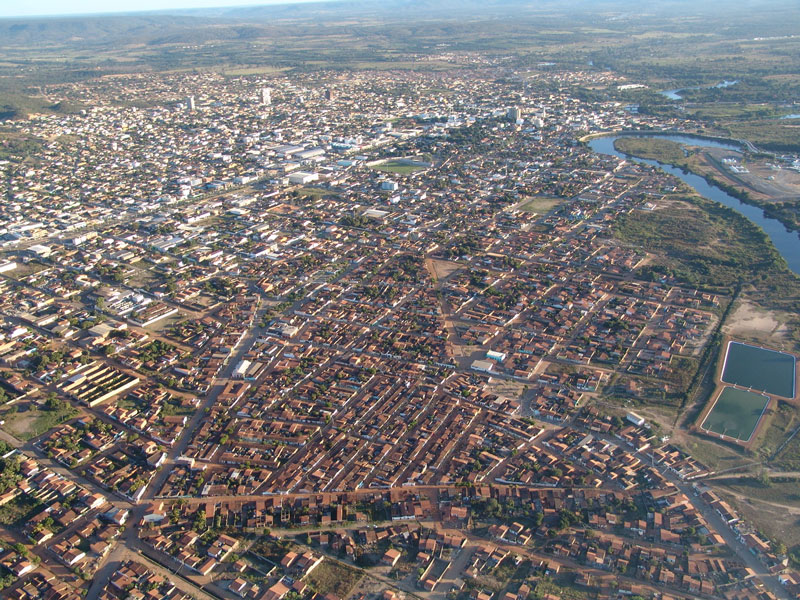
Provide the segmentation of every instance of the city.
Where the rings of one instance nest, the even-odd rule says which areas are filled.
[[[686,440],[712,437],[751,458],[771,430],[771,414],[796,405],[793,343],[771,346],[791,357],[791,392],[764,390],[762,411],[742,433],[714,429],[708,386],[739,390],[716,363],[725,339],[754,343],[741,329],[742,305],[761,297],[721,267],[693,286],[693,262],[665,269],[666,249],[636,242],[643,219],[674,212],[722,221],[682,180],[638,159],[593,152],[590,139],[626,131],[705,133],[681,118],[648,113],[618,100],[577,98],[575,87],[624,89],[639,83],[615,72],[544,64],[522,70],[481,52],[443,51],[427,59],[452,64],[450,71],[305,72],[223,76],[213,73],[145,73],[50,85],[47,93],[84,107],[70,114],[41,114],[5,123],[17,138],[37,141],[25,159],[3,159],[0,244],[0,393],[2,598],[224,598],[345,600],[349,598],[519,600],[530,598],[788,598],[800,595],[800,570],[787,558],[787,542],[767,535],[712,485],[724,467],[687,451]],[[726,208],[756,276],[795,279],[762,231]],[[799,155],[781,152],[769,159],[791,179]],[[786,447],[794,447],[797,421],[787,420]]]

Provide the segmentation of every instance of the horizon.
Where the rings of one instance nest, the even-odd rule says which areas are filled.
[[[314,3],[319,2],[335,2],[340,0],[171,0],[168,7],[160,0],[122,0],[116,3],[113,9],[109,10],[108,4],[100,0],[77,0],[69,4],[70,9],[65,12],[63,3],[56,0],[38,0],[22,5],[0,5],[0,19],[82,17],[115,16],[148,13],[157,13],[164,14],[174,10],[180,12],[209,9],[249,8],[263,6],[273,6]]]

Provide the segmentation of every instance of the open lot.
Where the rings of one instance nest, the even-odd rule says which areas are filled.
[[[313,586],[315,590],[322,594],[327,594],[331,593],[343,598],[345,598],[362,577],[363,573],[343,563],[333,561],[326,558],[321,565],[314,570],[308,577],[308,582]]]

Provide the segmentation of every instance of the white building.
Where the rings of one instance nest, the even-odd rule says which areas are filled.
[[[299,171],[290,175],[289,176],[289,183],[292,185],[304,185],[318,180],[320,176],[316,173],[312,173],[301,171]]]

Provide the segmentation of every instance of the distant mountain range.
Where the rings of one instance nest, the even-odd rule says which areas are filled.
[[[796,0],[743,0],[737,3],[723,0],[696,2],[692,0],[670,0],[645,4],[630,0],[332,0],[326,2],[209,9],[180,10],[88,16],[0,19],[0,47],[43,47],[68,44],[80,47],[89,47],[108,44],[180,42],[199,42],[220,37],[227,39],[245,39],[270,35],[272,27],[289,23],[322,26],[345,22],[362,24],[399,23],[406,21],[447,20],[458,21],[491,18],[522,18],[548,14],[564,16],[573,13],[603,13],[618,12],[637,19],[645,10],[649,15],[708,12],[739,9],[754,10],[758,6],[790,5]]]

